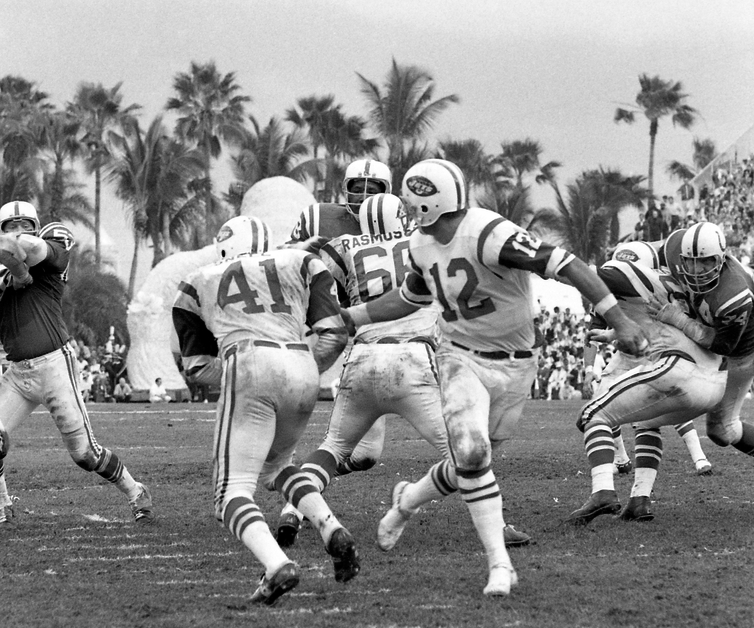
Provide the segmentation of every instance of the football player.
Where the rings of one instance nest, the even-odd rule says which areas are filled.
[[[0,379],[0,523],[7,523],[8,511],[2,507],[11,505],[4,474],[4,461],[10,446],[9,435],[39,404],[48,409],[71,457],[77,465],[87,471],[93,471],[118,488],[127,498],[136,524],[152,524],[156,518],[147,486],[135,481],[118,456],[98,443],[92,431],[86,407],[78,389],[78,366],[71,339],[63,319],[62,302],[71,250],[75,243],[70,230],[58,221],[41,227],[35,206],[25,201],[13,201],[0,207],[0,261],[5,267],[0,272],[0,342],[5,349],[10,366]]]
[[[702,346],[727,358],[728,377],[725,392],[721,400],[706,416],[707,436],[716,444],[723,447],[730,445],[748,455],[754,456],[754,425],[740,421],[740,411],[754,379],[754,293],[754,281],[739,262],[726,251],[725,237],[719,226],[708,222],[700,222],[690,227],[672,232],[666,240],[657,245],[660,262],[682,286],[690,304],[688,312],[673,302],[656,309],[657,319],[677,327]]]
[[[316,252],[330,240],[343,235],[360,235],[359,211],[362,203],[372,195],[390,193],[392,189],[390,169],[383,163],[373,159],[358,159],[347,166],[342,186],[346,203],[318,203],[308,206],[301,214],[290,236],[289,246],[298,244]],[[384,445],[386,418],[381,416],[347,458],[339,462],[335,475],[343,475],[356,471],[363,471],[372,468],[380,458]],[[289,547],[294,543],[301,525],[301,514],[287,504],[283,507],[276,529],[276,538],[282,547]],[[343,304],[348,305],[348,297],[344,284],[336,281],[339,299]],[[316,243],[312,249],[311,242]]]
[[[587,524],[599,515],[620,513],[619,518],[628,521],[650,521],[654,516],[649,509],[650,497],[662,456],[661,426],[685,423],[714,406],[722,396],[727,375],[721,368],[722,358],[700,346],[674,327],[654,320],[647,306],[651,302],[663,305],[672,302],[687,303],[682,288],[671,276],[661,274],[641,263],[619,260],[627,257],[619,255],[599,268],[599,275],[618,298],[619,305],[631,319],[641,324],[650,339],[648,351],[644,357],[624,356],[619,352],[612,360],[595,398],[582,408],[577,425],[584,434],[584,444],[591,469],[592,493],[587,502],[567,518],[574,524]],[[635,448],[636,474],[630,497],[622,511],[614,486],[613,469],[615,449],[612,432],[615,427],[630,423],[636,424]],[[599,342],[609,341],[609,334],[600,334]]]
[[[335,517],[308,476],[292,463],[294,449],[304,431],[319,394],[319,374],[331,366],[346,344],[347,335],[335,296],[332,277],[318,256],[296,249],[281,249],[269,252],[270,233],[266,224],[256,218],[241,216],[229,219],[219,230],[216,240],[218,263],[200,268],[181,282],[173,307],[173,318],[185,371],[197,384],[215,384],[221,371],[221,395],[217,410],[214,450],[215,515],[262,563],[266,569],[251,601],[271,605],[299,583],[299,567],[289,559],[275,541],[254,498],[258,482],[279,492],[315,524],[334,563],[336,581],[345,583],[358,573],[360,565],[353,538]],[[317,341],[312,350],[303,339],[307,325],[317,333]]]
[[[620,244],[612,254],[612,259],[640,265],[659,271],[659,258],[652,244],[641,241],[633,241]],[[698,475],[712,475],[712,467],[703,450],[692,419],[673,427],[684,441]],[[618,351],[608,366],[597,390],[598,395],[619,375],[636,366],[645,358],[630,356]],[[626,451],[621,432],[621,426],[615,426],[612,431],[616,449],[614,473],[625,474],[632,472],[633,464]],[[587,343],[585,350],[585,362],[591,364],[597,352],[597,343]],[[602,324],[596,316],[592,322],[593,328],[597,328]]]
[[[617,301],[597,275],[585,263],[563,249],[543,242],[523,229],[488,210],[468,207],[466,184],[459,167],[445,160],[432,159],[419,162],[408,170],[403,180],[402,199],[409,217],[419,226],[409,240],[411,267],[402,286],[377,299],[346,309],[356,326],[399,318],[434,303],[441,308],[440,324],[442,335],[437,357],[443,413],[448,430],[450,450],[458,486],[486,552],[489,578],[483,592],[487,595],[507,595],[518,580],[504,543],[501,492],[491,466],[493,448],[513,436],[538,367],[532,348],[535,336],[530,273],[569,281],[596,305],[596,310],[618,328],[619,341],[630,353],[639,353],[646,341],[640,328],[617,307]],[[381,523],[384,532],[389,526],[401,527],[412,511],[432,497],[430,489],[418,496],[415,483],[395,492],[392,507]]]

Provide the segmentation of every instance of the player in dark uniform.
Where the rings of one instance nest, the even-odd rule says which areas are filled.
[[[739,262],[727,252],[725,238],[718,225],[703,221],[688,228],[675,231],[663,242],[658,245],[660,261],[683,286],[691,303],[688,315],[676,301],[656,309],[655,317],[677,327],[698,344],[727,359],[728,379],[723,399],[708,413],[706,428],[710,440],[721,446],[731,446],[754,457],[754,426],[741,421],[740,414],[744,401],[754,379],[754,281]]]
[[[70,230],[61,223],[53,222],[40,229],[36,210],[31,203],[14,201],[0,207],[0,261],[6,267],[0,271],[0,341],[6,351],[10,366],[0,379],[0,522],[7,522],[7,515],[2,508],[10,502],[4,475],[4,461],[10,445],[9,434],[40,404],[48,409],[74,462],[86,471],[93,471],[114,485],[126,495],[135,521],[140,524],[152,523],[156,519],[147,487],[135,481],[117,455],[99,444],[93,434],[84,402],[78,389],[78,365],[63,318],[62,301],[71,249],[74,243]]]

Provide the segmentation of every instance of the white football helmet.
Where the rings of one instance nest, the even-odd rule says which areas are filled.
[[[272,236],[269,226],[257,217],[247,216],[237,216],[224,223],[218,232],[215,243],[218,260],[222,261],[246,254],[266,253],[270,248]]]
[[[657,252],[651,244],[641,241],[633,241],[619,244],[613,253],[612,258],[613,260],[630,262],[656,270],[660,268],[659,257]]]
[[[23,201],[12,201],[0,207],[0,231],[5,231],[6,224],[16,221],[23,220],[31,221],[34,225],[32,230],[26,232],[35,235],[39,234],[40,226],[36,209],[31,203]]]
[[[467,208],[467,196],[465,179],[460,169],[454,164],[448,161],[440,159],[428,159],[420,162],[411,167],[404,176],[402,188],[402,199],[408,213],[409,218],[413,219],[419,227],[433,225],[442,214],[451,213]]]
[[[403,205],[399,197],[390,194],[377,194],[367,199],[361,204],[358,215],[362,234],[373,235],[386,235],[398,232],[407,236],[411,231]]]
[[[709,292],[717,286],[725,259],[726,240],[722,231],[717,225],[707,222],[700,222],[688,228],[682,237],[680,254],[681,266],[679,271],[683,280],[692,292],[702,294]]]
[[[346,208],[352,215],[356,216],[363,201],[373,194],[380,193],[391,193],[392,187],[390,170],[384,163],[370,159],[363,159],[352,162],[346,169],[343,185],[343,190],[346,200]],[[362,182],[362,185],[358,186],[356,182]],[[362,190],[353,190],[359,186]],[[368,187],[372,187],[372,191],[368,191]]]

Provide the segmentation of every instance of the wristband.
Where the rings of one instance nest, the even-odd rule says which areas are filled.
[[[600,315],[604,317],[607,311],[618,304],[616,297],[611,293],[602,298],[599,302],[594,305],[595,312]]]
[[[368,313],[366,304],[362,304],[346,308],[352,320],[355,327],[359,327],[365,324],[373,322]]]

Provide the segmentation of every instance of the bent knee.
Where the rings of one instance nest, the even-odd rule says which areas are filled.
[[[88,472],[94,471],[97,467],[100,458],[90,449],[82,452],[76,451],[70,452],[71,457],[76,464],[78,466]]]

